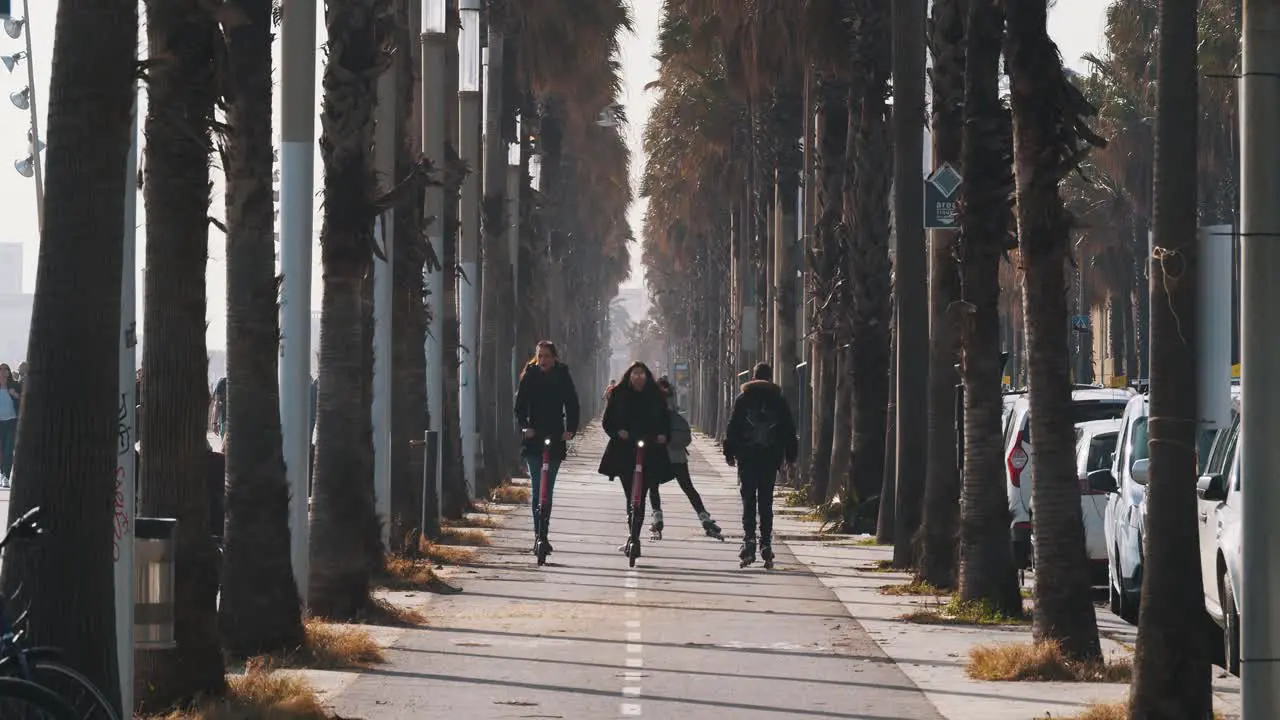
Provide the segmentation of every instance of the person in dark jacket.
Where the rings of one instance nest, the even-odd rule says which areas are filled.
[[[739,555],[743,566],[754,563],[756,548],[756,523],[758,510],[762,560],[771,567],[774,556],[771,545],[773,513],[772,504],[777,473],[783,461],[794,463],[798,453],[798,441],[793,417],[779,386],[772,382],[772,369],[767,363],[758,363],[753,370],[752,380],[744,384],[733,406],[722,450],[728,464],[737,467],[743,510],[744,541]]]
[[[600,474],[610,478],[619,478],[625,495],[628,518],[628,543],[621,548],[622,552],[630,554],[631,494],[636,464],[637,442],[645,441],[644,465],[642,475],[646,489],[670,477],[669,460],[665,446],[670,434],[670,420],[666,400],[648,367],[644,363],[634,362],[627,370],[609,395],[602,423],[609,440],[598,470]],[[643,525],[645,508],[642,495],[637,522]],[[640,556],[638,543],[634,548],[635,556]]]
[[[552,342],[543,340],[537,344],[534,356],[521,373],[515,400],[515,415],[522,433],[522,455],[531,479],[533,515],[536,523],[541,491],[540,480],[544,440],[551,439],[551,454],[548,472],[548,489],[547,506],[550,513],[557,472],[567,454],[567,443],[579,429],[579,405],[575,387],[567,365],[560,363],[557,346]],[[547,542],[547,552],[551,552],[551,544]]]

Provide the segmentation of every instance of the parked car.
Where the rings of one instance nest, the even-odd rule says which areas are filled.
[[[1005,426],[1004,447],[1008,501],[1011,518],[1011,542],[1015,566],[1024,569],[1033,566],[1032,523],[1032,492],[1035,468],[1032,456],[1032,444],[1029,395],[1023,394],[1015,399]],[[1077,386],[1072,392],[1072,424],[1120,418],[1133,394],[1130,390]],[[1093,508],[1094,498],[1090,495],[1082,497],[1082,512]]]
[[[1226,430],[1219,432],[1208,453],[1197,486],[1201,572],[1206,612],[1222,632],[1223,667],[1232,674],[1240,675],[1240,605],[1242,572],[1240,447],[1238,443],[1241,423],[1239,394],[1233,396],[1232,423]]]
[[[1136,624],[1141,591],[1147,509],[1146,495],[1149,467],[1147,423],[1148,411],[1148,395],[1133,397],[1126,408],[1114,460],[1109,473],[1094,472],[1090,475],[1089,483],[1094,489],[1110,493],[1105,517],[1106,545],[1108,556],[1108,588],[1109,606],[1112,612],[1129,622]],[[1197,437],[1197,456],[1203,464],[1217,431],[1205,430]],[[1239,389],[1238,385],[1232,387],[1233,397],[1238,397]]]
[[[1090,472],[1111,467],[1123,421],[1119,418],[1084,422],[1076,424],[1076,473],[1080,486],[1082,519],[1084,524],[1087,555],[1091,565],[1091,577],[1094,585],[1103,586],[1108,576],[1105,524],[1105,516],[1108,494],[1103,490],[1097,490],[1091,487],[1088,478]]]

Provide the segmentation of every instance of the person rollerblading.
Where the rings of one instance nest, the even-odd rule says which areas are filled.
[[[743,512],[744,542],[740,559],[744,568],[755,560],[758,517],[759,537],[763,540],[762,553],[766,568],[772,568],[774,556],[771,545],[773,518],[773,496],[777,474],[783,462],[794,463],[798,453],[798,440],[792,414],[779,386],[772,382],[772,369],[767,363],[758,363],[753,370],[753,380],[744,384],[734,403],[723,446],[726,464],[737,469]]]
[[[651,540],[661,540],[664,527],[662,511],[660,509],[653,512],[653,519],[650,528],[650,534]]]
[[[722,542],[725,540],[721,529],[704,509],[698,516],[706,535]]]

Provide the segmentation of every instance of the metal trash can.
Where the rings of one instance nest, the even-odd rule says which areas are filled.
[[[174,577],[177,519],[138,517],[135,521],[135,535],[134,642],[135,648],[145,650],[164,650],[176,647],[174,632],[175,598]]]

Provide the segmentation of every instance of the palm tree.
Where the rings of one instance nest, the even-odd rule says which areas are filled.
[[[225,151],[228,285],[227,312],[228,441],[226,445],[227,507],[219,623],[223,647],[234,657],[240,658],[298,648],[304,641],[301,609],[289,552],[288,487],[283,456],[277,377],[279,326],[273,232],[271,107],[272,103],[272,0],[238,0],[230,5],[242,17],[224,27],[228,68],[227,130]]]
[[[143,396],[148,398],[146,444],[141,456],[141,512],[147,516],[175,518],[178,522],[175,575],[175,650],[138,652],[139,707],[162,710],[202,695],[218,695],[226,689],[224,666],[217,629],[218,555],[210,527],[206,425],[208,407],[205,273],[209,239],[211,129],[216,95],[215,64],[218,29],[212,16],[195,0],[171,2],[147,1],[150,65],[144,198],[147,212],[146,265],[144,315],[148,338],[144,346]]]
[[[889,9],[872,0],[851,0],[848,4],[850,29],[857,41],[852,50],[854,73],[849,96],[849,142],[845,152],[850,181],[845,187],[844,202],[846,219],[852,225],[845,275],[849,282],[850,364],[852,403],[852,456],[845,484],[845,532],[852,531],[856,503],[875,495],[882,485],[885,460],[886,405],[887,401],[889,298],[890,264],[888,254],[891,163],[887,97],[891,66]]]
[[[319,361],[315,464],[310,551],[309,603],[313,613],[326,618],[351,619],[367,606],[372,560],[370,530],[376,528],[371,478],[367,471],[370,434],[369,404],[365,398],[366,310],[362,289],[371,279],[373,224],[377,211],[372,151],[377,76],[386,54],[389,25],[375,0],[333,0],[325,6],[329,56],[323,79],[321,155],[325,171],[325,198],[321,242],[324,273]]]
[[[1004,31],[1004,13],[998,3],[971,2],[968,9],[963,148],[965,182],[960,189],[963,252],[961,268],[962,342],[961,368],[965,397],[965,449],[960,522],[959,559],[959,595],[963,601],[982,601],[998,612],[1021,616],[1022,604],[1010,553],[1009,522],[1001,448],[1001,369],[998,355],[1000,282],[999,268],[1009,225],[1009,200],[1013,190],[1008,110],[999,99],[999,60]]]
[[[919,578],[935,587],[952,588],[956,581],[956,536],[959,518],[959,476],[956,460],[955,403],[957,336],[948,310],[960,294],[955,238],[953,231],[932,231],[929,244],[930,343],[927,452],[927,471],[920,539]],[[960,166],[963,139],[965,56],[964,39],[969,0],[934,0],[929,26],[932,57],[933,160],[935,167],[947,163]]]
[[[24,601],[37,608],[23,628],[31,642],[64,648],[63,660],[87,676],[116,709],[120,705],[111,547],[102,540],[112,535],[113,483],[121,435],[117,424],[120,323],[119,307],[126,192],[134,192],[126,168],[136,83],[137,3],[133,0],[64,0],[58,3],[50,85],[46,201],[28,355],[30,366],[19,423],[20,442],[9,511],[11,522],[34,506],[44,507],[47,534],[41,542],[40,562],[5,562],[3,588],[10,598],[21,587]]]
[[[1195,0],[1165,0],[1160,3],[1154,189],[1155,244],[1164,258],[1176,259],[1176,269],[1162,261],[1153,262],[1150,284],[1152,337],[1152,365],[1150,445],[1151,476],[1147,497],[1149,541],[1146,545],[1136,665],[1129,706],[1131,717],[1177,716],[1206,719],[1213,716],[1207,634],[1194,630],[1206,626],[1204,603],[1199,583],[1186,584],[1183,569],[1199,560],[1198,531],[1195,519],[1196,435],[1197,406],[1196,379],[1195,339],[1197,248],[1196,176],[1197,148],[1197,90],[1197,9]]]
[[[423,236],[423,207],[417,203],[398,203],[394,210],[394,278],[392,320],[393,331],[392,368],[396,391],[392,395],[391,499],[390,537],[391,551],[416,550],[418,535],[439,536],[434,509],[424,516],[429,526],[420,528],[425,491],[434,494],[434,477],[424,485],[425,446],[421,446],[427,426],[428,393],[441,390],[426,387],[426,350],[429,309],[423,279],[424,267],[433,248],[429,248]],[[421,104],[417,95],[419,71],[422,53],[416,30],[419,26],[420,3],[403,0],[394,3],[396,59],[397,142],[395,180],[409,177],[420,152],[419,139]],[[437,505],[433,497],[426,505],[432,509]]]
[[[1036,564],[1035,587],[1035,638],[1058,641],[1069,658],[1094,661],[1101,654],[1091,595],[1077,480],[1072,470],[1075,447],[1071,408],[1071,385],[1066,329],[1068,325],[1065,276],[1071,221],[1058,186],[1077,165],[1085,147],[1104,144],[1083,120],[1096,112],[1065,75],[1057,48],[1047,33],[1047,2],[1039,0],[1005,2],[1008,25],[1005,48],[1013,111],[1019,242],[1030,373],[1031,432],[1035,440],[1032,450],[1037,471],[1032,504]]]

